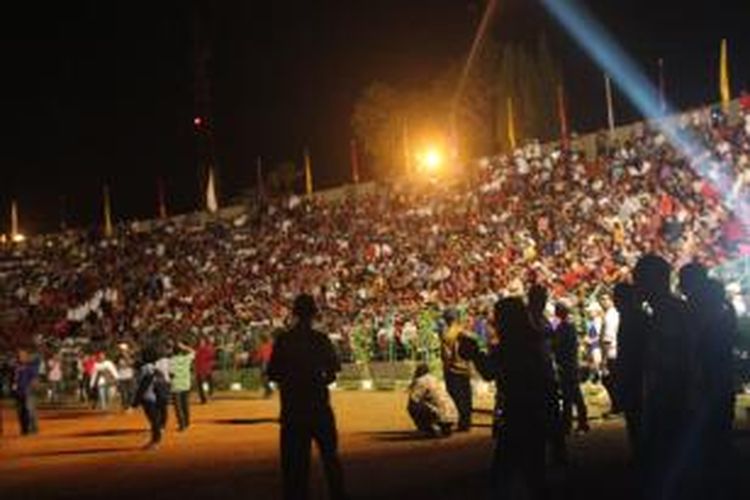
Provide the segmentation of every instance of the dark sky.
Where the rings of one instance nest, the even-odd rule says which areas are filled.
[[[156,178],[164,178],[169,209],[178,213],[200,207],[198,156],[192,120],[195,113],[194,42],[196,0],[145,2],[108,0],[45,3],[21,2],[3,14],[0,29],[2,135],[0,165],[0,231],[7,230],[10,198],[19,199],[22,226],[29,233],[57,228],[62,205],[69,223],[81,228],[99,219],[101,184],[110,183],[115,214],[126,219],[152,217],[156,209]],[[349,116],[361,87],[374,80],[416,86],[431,81],[451,63],[466,56],[477,20],[477,9],[471,0],[406,0],[226,1],[200,2],[198,17],[212,54],[208,70],[222,198],[226,200],[254,182],[256,156],[262,155],[268,167],[288,158],[298,162],[305,145],[312,151],[317,186],[334,185],[348,178]],[[750,17],[750,4],[732,1],[694,2],[666,0],[591,0],[587,3],[645,69],[655,75],[656,59],[664,56],[670,97],[680,106],[690,106],[716,99],[718,46],[721,37],[729,38],[734,92],[750,84],[750,31],[741,25]],[[576,130],[589,130],[604,124],[601,73],[547,17],[535,0],[499,0],[502,7],[494,28],[501,41],[533,38],[545,30],[563,61],[573,123]],[[621,117],[636,118],[618,98]]]

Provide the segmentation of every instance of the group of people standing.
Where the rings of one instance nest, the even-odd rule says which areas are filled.
[[[731,436],[735,395],[733,350],[737,334],[736,316],[722,283],[710,277],[705,267],[696,263],[686,264],[675,277],[668,262],[655,254],[644,255],[632,271],[632,281],[618,283],[613,290],[608,338],[606,370],[602,379],[611,399],[611,413],[624,414],[632,458],[644,499],[695,498],[709,494],[719,498],[731,491]],[[447,436],[453,428],[466,431],[471,424],[471,364],[484,379],[494,381],[497,389],[496,415],[498,419],[496,451],[492,468],[493,487],[499,498],[507,498],[513,483],[520,477],[534,498],[544,498],[545,470],[548,459],[563,466],[568,464],[566,439],[573,431],[574,413],[577,432],[589,431],[588,412],[581,389],[582,375],[579,366],[579,335],[569,303],[555,302],[552,317],[547,318],[548,292],[542,285],[532,283],[526,297],[512,296],[498,300],[494,312],[495,341],[485,350],[470,335],[464,334],[452,310],[445,313],[441,336],[444,377],[447,395],[425,365],[418,367],[410,388],[408,410],[418,429],[435,436]],[[678,281],[678,290],[673,291],[673,281]]]

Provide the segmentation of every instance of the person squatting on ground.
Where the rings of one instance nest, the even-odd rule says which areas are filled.
[[[162,438],[162,432],[166,419],[167,402],[169,398],[169,385],[166,374],[156,365],[159,358],[158,352],[154,346],[147,346],[142,350],[140,366],[138,370],[138,386],[134,399],[134,406],[142,406],[145,415],[150,425],[151,437],[146,449],[151,449],[158,446]]]
[[[453,400],[458,411],[459,419],[457,429],[458,432],[469,431],[471,426],[472,402],[472,392],[470,378],[470,363],[459,354],[459,339],[465,335],[461,325],[454,310],[448,310],[442,315],[446,325],[440,337],[441,343],[441,356],[445,381],[447,390]]]
[[[39,360],[24,349],[19,349],[17,362],[13,382],[11,387],[11,391],[16,401],[19,424],[22,435],[36,434],[38,431],[38,423],[35,400],[33,389],[39,374]]]
[[[172,398],[179,431],[183,431],[187,429],[190,423],[189,400],[192,379],[191,368],[195,355],[195,351],[188,345],[181,342],[177,342],[173,350],[173,355],[170,357],[169,364]]]
[[[451,435],[453,428],[458,423],[458,412],[453,401],[436,377],[430,374],[428,364],[422,363],[416,367],[412,381],[409,387],[407,410],[417,429],[431,437],[446,437]]]
[[[501,339],[499,345],[488,354],[481,352],[476,342],[467,338],[461,340],[461,352],[471,360],[484,379],[495,380],[496,386],[503,388],[503,402],[504,416],[496,442],[491,471],[492,499],[510,499],[516,479],[521,479],[532,500],[546,498],[545,463],[548,420],[548,380],[549,374],[545,350],[542,339],[530,322],[527,310],[521,298],[513,297],[500,300],[495,307],[495,325]]]
[[[308,498],[308,489],[311,447],[311,442],[315,441],[319,449],[325,472],[330,498],[337,500],[345,498],[342,469],[338,455],[337,431],[334,414],[330,404],[328,385],[335,381],[340,365],[332,344],[328,336],[314,329],[312,323],[318,312],[313,296],[303,294],[296,297],[293,305],[294,325],[275,340],[272,356],[268,368],[268,376],[279,385],[281,404],[281,422],[280,443],[284,498],[288,500],[303,500]]]
[[[572,429],[573,409],[576,410],[577,423],[576,432],[588,432],[589,428],[587,408],[581,391],[578,356],[578,335],[575,327],[571,321],[569,308],[564,303],[556,303],[555,308],[555,315],[557,322],[554,332],[553,348],[561,391],[562,401],[562,424],[566,435],[570,434]]]

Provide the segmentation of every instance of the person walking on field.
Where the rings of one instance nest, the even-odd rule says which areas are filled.
[[[308,498],[308,490],[311,444],[314,439],[320,452],[327,480],[329,497],[335,500],[345,499],[342,470],[338,454],[337,433],[334,414],[330,404],[328,385],[335,381],[340,365],[332,344],[327,335],[313,329],[312,323],[318,312],[313,296],[302,294],[295,299],[293,306],[294,324],[290,329],[282,333],[275,341],[268,369],[268,377],[279,385],[281,404],[281,426],[280,441],[283,482],[283,497],[287,500],[304,500]]]
[[[177,342],[169,362],[172,397],[179,431],[185,431],[190,425],[189,398],[192,378],[191,373],[191,366],[195,357],[195,351],[189,346],[181,342]]]
[[[38,424],[34,394],[33,389],[39,374],[39,360],[35,358],[25,349],[19,349],[18,354],[18,360],[12,387],[12,392],[16,400],[19,423],[22,435],[36,434],[38,431]]]
[[[213,394],[213,382],[212,375],[215,362],[216,350],[209,340],[202,336],[195,353],[195,361],[196,379],[199,396],[202,404],[206,404],[208,400]]]
[[[447,390],[458,409],[459,417],[457,432],[469,431],[471,426],[472,400],[472,392],[470,380],[470,362],[459,354],[460,339],[464,335],[461,324],[457,321],[457,313],[452,310],[447,310],[443,316],[446,326],[441,336],[441,355],[443,366],[444,378]]]

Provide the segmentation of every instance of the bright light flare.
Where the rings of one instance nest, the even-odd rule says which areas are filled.
[[[12,242],[17,243],[21,243],[25,241],[26,240],[26,236],[20,233],[17,233],[11,236],[13,237],[11,238]]]
[[[424,150],[418,157],[419,162],[421,165],[423,170],[428,173],[436,173],[441,169],[444,163],[444,156],[441,150],[436,147],[431,147]]]

